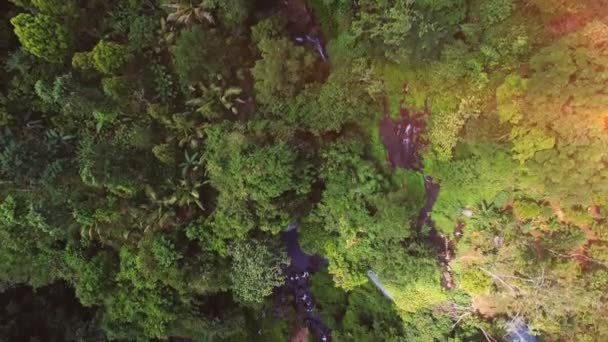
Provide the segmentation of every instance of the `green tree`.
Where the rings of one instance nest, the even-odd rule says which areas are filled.
[[[301,46],[296,46],[286,38],[264,38],[259,41],[257,46],[261,54],[261,59],[257,61],[251,71],[255,82],[256,99],[265,105],[271,110],[278,110],[288,100],[297,94],[310,79],[311,70],[316,58],[311,52]]]
[[[279,115],[275,120],[285,120],[291,126],[305,127],[317,135],[330,131],[339,132],[347,123],[360,124],[369,120],[378,109],[374,105],[372,100],[353,76],[355,66],[345,65],[331,74],[324,84],[312,84],[307,86],[296,97],[289,97],[288,113]]]
[[[176,72],[183,86],[187,86],[202,81],[208,81],[217,77],[217,75],[222,73],[225,60],[215,57],[215,52],[225,48],[224,41],[217,31],[213,30],[206,30],[197,25],[187,30],[183,30],[178,38],[172,50]]]
[[[90,72],[95,70],[95,63],[93,59],[93,56],[91,52],[76,52],[72,58],[72,67],[77,70],[84,72]]]
[[[154,45],[158,41],[157,32],[159,28],[158,20],[156,18],[147,16],[136,16],[130,24],[128,37],[129,41],[129,45],[135,52],[143,50]]]
[[[66,263],[73,273],[71,281],[75,289],[76,295],[80,301],[85,306],[93,306],[103,302],[108,295],[109,297],[114,286],[114,277],[116,273],[116,259],[115,261],[111,252],[100,253],[89,259],[85,258],[82,251],[73,248],[67,250],[64,256]]]
[[[106,188],[115,194],[120,196],[131,197],[140,189],[141,184],[138,180],[139,176],[136,170],[137,160],[142,161],[136,157],[136,150],[129,148],[121,148],[117,143],[97,142],[90,137],[81,141],[78,151],[78,157],[79,173],[84,184],[94,187]],[[100,112],[102,123],[104,114]],[[122,150],[122,153],[116,153],[117,150]]]
[[[104,94],[113,100],[119,103],[123,103],[127,100],[132,97],[134,92],[136,88],[133,81],[126,77],[119,77],[111,77],[103,78],[101,82]]]
[[[259,303],[263,302],[264,298],[270,295],[275,287],[282,285],[284,281],[283,268],[288,264],[286,254],[277,250],[273,251],[265,244],[259,241],[254,241],[239,243],[232,248],[231,254],[233,259],[230,273],[232,281],[232,288],[238,299],[246,303]]]
[[[484,25],[489,26],[494,25],[508,18],[512,13],[514,6],[513,2],[510,0],[505,1],[497,0],[492,0],[484,3],[481,8],[482,17],[481,20]]]
[[[352,25],[352,31],[356,37],[363,38],[370,49],[396,61],[406,59],[410,56],[423,56],[437,53],[442,44],[450,40],[458,25],[465,17],[466,10],[465,1],[449,1],[445,0],[412,2],[407,0],[387,1],[378,2],[371,0],[365,0],[359,5],[360,10]]]
[[[9,195],[4,198],[0,204],[0,239],[1,243],[0,254],[4,261],[1,267],[2,274],[0,278],[0,282],[4,284],[13,284],[24,283],[34,287],[39,287],[48,285],[62,277],[64,265],[61,259],[62,251],[56,244],[61,240],[63,233],[60,229],[51,225],[47,220],[31,203],[29,204],[23,200]]]
[[[419,207],[409,201],[417,198],[410,193],[414,186],[398,182],[392,185],[388,178],[378,171],[374,163],[364,158],[364,145],[358,141],[345,139],[332,144],[323,154],[323,163],[320,176],[325,185],[321,200],[314,211],[309,224],[324,227],[328,236],[315,242],[320,253],[330,260],[329,272],[337,286],[349,290],[367,282],[367,272],[371,263],[379,257],[375,250],[385,250],[411,236],[411,225]],[[313,236],[319,232],[313,231]]]
[[[61,62],[66,56],[72,45],[72,37],[66,28],[49,16],[42,14],[33,15],[22,13],[11,19],[11,22],[15,28],[15,33],[26,50],[34,55],[50,62]]]
[[[70,0],[65,1],[59,0],[31,0],[32,5],[36,7],[40,12],[45,14],[57,17],[59,19],[67,19],[65,18],[74,19],[70,17],[76,16],[78,11],[78,6],[75,0]]]
[[[602,87],[606,75],[590,71],[607,65],[602,53],[605,49],[600,42],[608,40],[608,30],[604,24],[594,21],[579,32],[571,34],[540,50],[530,61],[532,73],[528,80],[523,80],[518,76],[509,76],[498,91],[499,103],[498,112],[504,121],[508,120],[512,124],[510,138],[513,144],[514,157],[524,164],[526,176],[521,185],[535,198],[553,201],[565,201],[569,205],[590,205],[593,199],[603,197],[607,190],[604,186],[605,174],[602,161],[606,159],[604,131],[599,114],[606,106],[606,101],[593,92]]]
[[[92,51],[92,59],[98,71],[108,74],[115,74],[126,64],[131,60],[132,56],[127,46],[118,43],[102,40],[100,40]]]
[[[500,203],[501,194],[510,192],[514,189],[516,164],[503,146],[492,144],[485,143],[468,146],[468,152],[451,162],[439,161],[432,159],[427,159],[425,165],[425,171],[441,184],[441,188],[437,200],[433,208],[432,217],[438,229],[446,233],[451,233],[462,214],[463,208],[474,208],[480,203]]]
[[[461,130],[464,126],[467,120],[475,118],[480,114],[478,99],[474,98],[467,98],[461,100],[458,110],[454,113],[442,113],[433,115],[429,126],[429,130],[428,134],[430,142],[430,148],[436,153],[438,160],[449,160],[452,156],[452,151],[456,145],[458,140],[458,136]]]
[[[207,127],[207,149],[204,156],[210,185],[219,191],[218,205],[213,215],[217,229],[239,236],[252,228],[256,217],[260,229],[277,232],[284,228],[291,219],[291,211],[301,203],[302,196],[310,190],[310,180],[307,168],[297,168],[297,154],[285,143],[259,145],[248,141],[249,137],[237,126],[221,124]],[[290,197],[290,201],[282,200]]]

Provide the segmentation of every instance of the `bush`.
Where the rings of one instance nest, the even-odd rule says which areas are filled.
[[[72,37],[66,29],[49,16],[40,14],[34,15],[22,13],[11,19],[11,23],[15,28],[15,33],[26,50],[36,56],[50,62],[61,62],[64,58],[71,46]]]
[[[92,56],[96,69],[103,73],[110,74],[118,72],[124,65],[130,61],[132,57],[127,46],[117,43],[100,40],[92,51]]]

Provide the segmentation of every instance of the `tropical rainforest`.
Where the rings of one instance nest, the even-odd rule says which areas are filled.
[[[0,326],[1,341],[608,341],[608,16],[607,0],[12,0],[0,2]]]

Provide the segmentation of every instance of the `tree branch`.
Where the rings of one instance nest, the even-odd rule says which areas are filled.
[[[493,278],[497,280],[511,290],[512,294],[516,295],[515,294],[519,291],[519,289],[513,286],[509,284],[504,280],[500,277],[494,274],[482,267],[479,267],[480,271],[481,270],[492,277]]]

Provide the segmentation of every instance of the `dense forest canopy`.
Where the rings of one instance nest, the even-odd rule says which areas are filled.
[[[9,0],[0,7],[0,341],[274,341],[330,339],[337,341],[494,341],[499,340],[608,341],[608,1],[600,0]],[[314,272],[298,268],[293,255],[315,261]],[[287,249],[281,235],[297,222],[297,233]],[[292,275],[306,278],[294,286]]]

